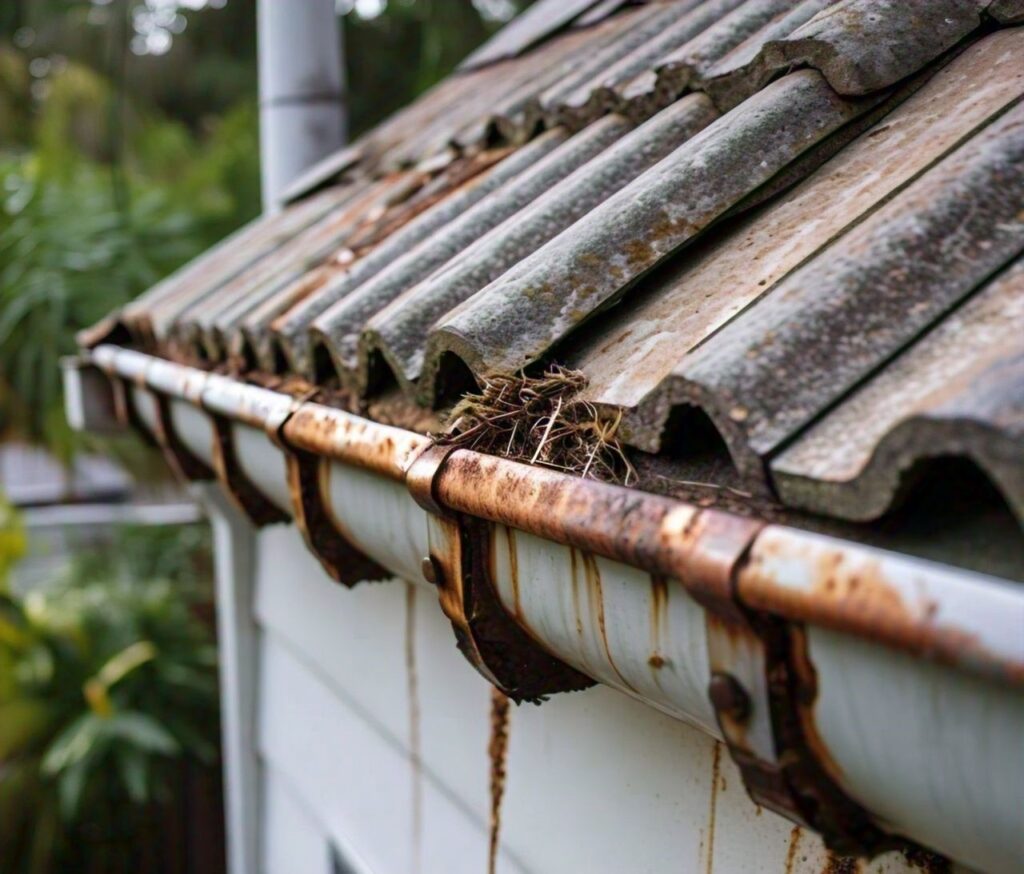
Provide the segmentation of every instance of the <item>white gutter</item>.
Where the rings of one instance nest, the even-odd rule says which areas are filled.
[[[99,410],[115,408],[173,456],[190,456],[250,511],[296,522],[328,572],[347,583],[393,575],[433,583],[463,651],[481,673],[516,696],[531,698],[601,681],[726,741],[754,800],[821,831],[833,846],[870,855],[908,838],[982,871],[1013,872],[1024,855],[1024,755],[1024,591],[1016,584],[781,526],[765,526],[685,504],[467,452],[425,449],[424,438],[329,408],[115,347],[101,347],[91,353],[94,366],[72,361],[68,379],[87,378],[75,396],[88,407],[68,417],[100,423]],[[95,393],[97,368],[109,378],[107,399]]]
[[[285,191],[305,170],[341,147],[346,139],[345,91],[341,31],[333,0],[258,0],[258,48],[262,186],[264,210],[270,212],[279,209]]]

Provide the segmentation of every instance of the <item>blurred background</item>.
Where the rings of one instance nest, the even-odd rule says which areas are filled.
[[[70,432],[63,419],[58,360],[75,349],[74,335],[257,215],[260,209],[255,0],[1,0],[0,5],[0,874],[60,872],[218,872],[224,870],[210,537],[198,509],[171,480],[159,459],[131,440],[120,442]],[[354,138],[449,73],[466,54],[528,4],[529,0],[338,0],[347,76],[349,134]]]

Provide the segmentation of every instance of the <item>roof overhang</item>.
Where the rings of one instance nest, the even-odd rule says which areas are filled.
[[[341,410],[118,347],[104,345],[66,363],[68,420],[89,430],[134,427],[161,449],[175,472],[189,480],[217,479],[255,525],[294,521],[329,576],[346,585],[395,577],[433,585],[463,653],[481,674],[515,700],[533,700],[603,682],[725,740],[755,801],[820,831],[833,849],[867,856],[912,840],[984,870],[1010,870],[1024,852],[1018,812],[1024,808],[1024,765],[1019,742],[1024,715],[1024,591],[1008,581],[517,462],[438,445],[421,435],[374,422]]]

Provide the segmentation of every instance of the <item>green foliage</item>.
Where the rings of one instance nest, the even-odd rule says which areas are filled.
[[[112,98],[109,86],[97,73],[72,64],[49,79],[47,96],[33,119],[35,149],[0,157],[0,433],[44,441],[62,456],[73,449],[60,412],[58,357],[75,351],[74,334],[120,306],[258,212],[256,112],[251,103],[243,103],[212,126],[200,143],[185,125],[153,116],[131,116],[131,151],[122,165],[101,162],[109,137],[106,108]]]
[[[211,763],[216,755],[218,731],[215,651],[208,625],[197,617],[200,600],[196,574],[208,566],[208,544],[198,530],[150,529],[128,529],[105,555],[105,561],[78,562],[69,578],[52,590],[18,599],[0,594],[0,871],[4,874],[43,874],[60,871],[83,835],[116,833],[169,796],[173,770],[184,757]],[[130,579],[141,570],[165,569],[171,578]],[[181,555],[168,563],[173,545]]]
[[[0,594],[7,593],[9,586],[9,574],[12,567],[24,556],[27,549],[27,540],[21,520],[16,510],[5,498],[0,490]]]
[[[175,208],[165,193],[154,187],[136,189],[126,216],[112,204],[109,172],[84,162],[49,176],[31,157],[0,164],[6,198],[0,218],[0,374],[0,396],[9,406],[11,419],[2,424],[31,438],[40,438],[59,397],[58,357],[74,351],[74,332],[93,323],[146,287],[199,248],[188,214]]]

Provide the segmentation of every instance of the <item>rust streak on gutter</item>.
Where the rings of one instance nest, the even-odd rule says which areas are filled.
[[[1018,631],[1000,634],[992,630],[996,625],[992,617],[983,615],[975,623],[964,613],[975,600],[988,594],[993,614],[1002,606],[1012,610],[1014,600],[1001,591],[984,592],[980,583],[967,586],[924,563],[897,561],[887,554],[772,525],[759,537],[737,579],[737,596],[749,609],[777,614],[791,621],[824,627],[873,641],[942,664],[958,667],[1016,686],[1024,685],[1024,635]],[[792,583],[795,576],[804,577],[798,585]],[[1024,614],[1015,611],[1019,623]]]
[[[656,573],[677,577],[699,598],[703,587],[717,587],[752,542],[761,524],[714,510],[702,510],[680,502],[631,489],[585,480],[551,470],[461,449],[451,453],[442,466],[435,483],[436,499],[445,508],[529,532],[537,536]],[[707,591],[708,596],[721,596],[720,591]]]
[[[282,435],[289,445],[301,450],[365,469],[395,481],[402,481],[409,461],[430,444],[429,438],[391,426],[376,423],[343,411],[311,403],[301,405],[284,425]]]

